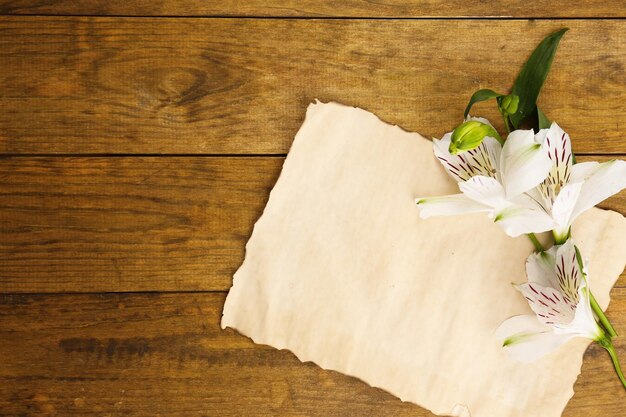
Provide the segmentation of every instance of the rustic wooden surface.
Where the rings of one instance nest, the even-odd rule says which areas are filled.
[[[388,122],[431,136],[440,136],[445,129],[456,125],[471,93],[484,86],[506,92],[527,56],[546,33],[564,26],[570,27],[540,101],[547,115],[557,115],[574,138],[577,153],[623,153],[623,129],[626,125],[624,75],[626,47],[626,20],[519,21],[483,20],[407,20],[215,19],[7,17],[0,19],[0,108],[0,153],[133,153],[242,154],[285,153],[303,119],[305,106],[317,97],[323,101],[337,100],[371,110]],[[481,105],[486,115],[499,122],[492,105]]]
[[[227,291],[231,284],[232,275],[243,259],[245,243],[264,207],[270,190],[279,174],[283,157],[25,157],[6,157],[0,164],[0,178],[4,181],[0,193],[0,209],[5,220],[0,231],[0,288],[6,292],[36,293],[53,292],[205,291]],[[622,211],[626,206],[626,191],[603,202],[602,207]],[[609,159],[605,157],[579,156],[580,161]],[[626,287],[626,275],[617,284]]]
[[[436,17],[494,17],[547,18],[562,17],[566,18],[595,17],[626,17],[626,4],[622,1],[588,0],[563,0],[541,1],[513,0],[504,1],[496,0],[469,1],[463,0],[344,0],[340,1],[328,0],[219,0],[215,1],[195,0],[157,0],[153,1],[103,0],[78,1],[74,0],[0,0],[0,12],[8,14],[116,15],[137,16],[199,16],[296,17],[340,17],[393,18]]]
[[[385,120],[437,137],[457,123],[467,98],[475,89],[488,86],[505,92],[526,55],[545,34],[560,27],[570,26],[541,99],[542,107],[572,133],[581,160],[602,160],[626,154],[623,136],[626,123],[626,20],[626,3],[598,1],[397,1],[236,1],[0,0],[0,416],[433,416],[427,412],[357,380],[298,361],[291,353],[256,345],[231,330],[219,330],[221,307],[233,273],[243,259],[244,245],[266,201],[308,103],[314,99],[339,101],[373,110]],[[626,398],[602,349],[590,347],[565,417],[623,417]],[[620,333],[626,334],[626,277],[624,273],[613,291],[609,314]],[[626,214],[626,192],[605,201],[603,206]],[[482,19],[495,16],[566,18],[532,20]],[[626,340],[616,340],[621,355],[626,361]],[[481,19],[421,19],[427,17],[477,17]],[[494,115],[487,105],[478,107],[483,114]]]
[[[81,416],[85,415],[138,416],[287,416],[291,417],[366,416],[434,416],[417,406],[405,403],[378,389],[371,388],[362,382],[335,372],[325,371],[310,363],[302,364],[289,352],[255,344],[231,330],[221,331],[219,323],[225,293],[117,294],[109,293],[73,295],[6,295],[0,298],[1,339],[0,352],[3,362],[0,372],[0,415],[5,416]],[[577,393],[568,406],[565,416],[623,416],[624,391],[614,380],[610,362],[600,348],[593,346],[586,353],[582,374],[575,387]],[[609,311],[618,330],[626,333],[626,289],[613,290],[613,302]],[[622,339],[617,347],[626,352],[626,343]]]

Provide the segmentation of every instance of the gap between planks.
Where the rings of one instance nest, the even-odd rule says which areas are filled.
[[[486,20],[507,21],[589,21],[600,20],[615,21],[626,20],[626,17],[602,16],[575,16],[571,17],[557,16],[476,16],[398,16],[394,17],[374,16],[300,16],[260,15],[256,16],[240,15],[153,15],[113,14],[53,14],[31,13],[0,13],[0,17],[11,18],[27,17],[38,18],[97,18],[144,19],[226,19],[257,20],[360,20],[405,21],[453,21],[457,20],[478,21]]]

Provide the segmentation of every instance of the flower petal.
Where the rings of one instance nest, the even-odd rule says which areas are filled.
[[[601,164],[594,161],[589,162],[584,162],[575,164],[572,168],[570,178],[570,182],[584,182],[588,177],[592,175],[594,170]]]
[[[572,215],[580,195],[583,184],[582,182],[572,182],[561,188],[552,206],[552,216],[555,222],[555,228],[554,233],[557,239],[562,236],[567,236],[569,233],[569,229],[572,223],[573,219]]]
[[[494,221],[499,223],[508,235],[512,237],[516,237],[522,234],[533,233],[541,233],[553,229],[554,223],[552,217],[543,210],[536,202],[526,195],[521,195],[514,199],[510,206],[497,210],[494,214]]]
[[[626,188],[626,161],[620,160],[614,160],[607,162],[598,164],[594,169],[589,169],[586,166],[580,169],[586,171],[587,176],[582,187],[577,203],[573,210],[571,217],[572,222],[578,215],[609,197],[617,193]]]
[[[419,198],[415,200],[416,203],[420,209],[420,218],[427,218],[433,216],[445,216],[488,211],[492,210],[490,208],[482,204],[476,202],[468,198],[463,194],[423,198]]]
[[[503,187],[496,179],[480,175],[479,176],[475,176],[464,182],[459,183],[460,190],[469,198],[475,201],[491,207],[498,208],[505,207],[510,204],[506,200]]]
[[[549,129],[541,129],[534,139],[544,145],[552,164],[551,169],[547,177],[539,186],[543,196],[548,206],[551,206],[553,201],[559,193],[562,187],[569,182],[572,169],[572,159],[571,142],[568,134],[561,129],[554,121]]]
[[[568,239],[564,244],[558,247],[555,262],[557,279],[564,299],[575,313],[573,320],[568,324],[564,326],[561,325],[555,326],[555,333],[570,333],[589,338],[595,340],[601,336],[602,332],[597,323],[593,312],[591,306],[587,282],[576,257],[576,251],[574,243],[572,239]],[[586,268],[584,264],[582,268]]]
[[[586,287],[582,286],[579,291],[579,302],[576,308],[575,317],[568,327],[555,329],[555,333],[562,334],[569,333],[595,340],[602,336],[603,332],[596,321],[594,314],[591,308],[590,301]]]
[[[563,245],[558,246],[555,261],[555,273],[559,283],[559,287],[566,301],[574,308],[579,303],[579,291],[584,282],[584,278],[576,257],[575,246],[572,239],[568,239]]]
[[[563,294],[557,289],[550,287],[534,283],[526,283],[515,286],[524,296],[527,300],[531,308],[536,315],[539,321],[546,325],[554,327],[559,326],[567,326],[571,324],[575,317],[575,313],[576,305],[566,301]]]
[[[537,360],[551,352],[575,336],[571,334],[555,334],[550,327],[546,326],[539,322],[535,316],[527,315],[521,315],[512,317],[503,322],[496,331],[496,338],[502,342],[505,350],[511,359],[521,362],[528,363]]]
[[[517,130],[510,133],[505,143],[501,154],[500,169],[501,180],[505,189],[507,197],[511,198],[523,193],[533,188],[542,182],[548,174],[552,166],[552,164],[543,146],[535,141],[535,137],[532,130]]]
[[[526,273],[529,283],[534,284],[538,284],[545,287],[559,288],[558,281],[555,272],[555,263],[556,247],[554,246],[546,251],[532,254],[527,258],[526,265]]]
[[[450,145],[452,133],[447,133],[441,140],[433,139],[434,154],[444,167],[449,174],[457,181],[465,181],[476,175],[481,175],[491,177],[495,177],[500,157],[501,147],[500,143],[495,139],[491,137],[486,137],[480,145],[476,148],[458,155],[451,155],[448,149]]]

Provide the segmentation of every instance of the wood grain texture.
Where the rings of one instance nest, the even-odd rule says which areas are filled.
[[[102,0],[79,1],[71,0],[0,0],[0,14],[122,15],[139,16],[242,16],[355,17],[383,17],[387,18],[428,17],[527,17],[535,18],[548,17],[626,17],[626,4],[620,1],[610,2],[599,0],[587,0],[567,1],[563,0],[539,1],[510,0],[505,2],[496,0],[469,1],[457,0],[347,0],[340,1],[326,0],[248,0],[244,1],[234,0],[205,1],[201,0],[158,0],[154,1]]]
[[[0,160],[0,175],[3,185],[0,189],[2,218],[0,236],[0,292],[135,291],[222,290],[230,287],[231,277],[243,257],[245,243],[275,181],[282,165],[282,158],[11,158]]]
[[[307,104],[315,98],[338,101],[375,111],[385,120],[429,136],[439,136],[458,122],[468,96],[481,86],[506,91],[526,56],[546,33],[563,26],[570,26],[541,99],[542,108],[571,132],[577,153],[623,154],[626,48],[626,20],[576,20],[572,21],[233,19],[0,16],[0,154],[30,154],[23,157],[0,157],[0,416],[291,416],[433,416],[429,413],[350,377],[299,362],[291,353],[262,346],[219,326],[225,292],[244,255],[244,246],[279,174],[283,157],[196,157],[192,154],[285,154],[302,121]],[[568,1],[354,0],[336,1],[138,0],[0,0],[0,14],[239,16],[428,17],[472,16],[561,17],[625,17],[626,2]],[[622,417],[625,396],[602,349],[589,348],[582,373],[564,417]],[[626,334],[626,276],[620,276],[608,314],[620,333]],[[129,154],[125,157],[32,157],[36,154]],[[602,206],[626,213],[626,193],[620,193]],[[493,109],[481,104],[477,109],[499,122]],[[185,154],[189,156],[137,157],[132,154]],[[616,340],[621,357],[626,358],[626,341]]]
[[[232,275],[243,260],[245,244],[249,237],[254,223],[261,213],[282,166],[283,157],[122,157],[107,158],[87,157],[12,157],[0,159],[0,260],[0,292],[99,292],[224,290],[230,288]],[[606,201],[602,206],[626,214],[626,190]],[[580,157],[580,161],[609,159],[605,157]],[[626,275],[623,275],[617,286],[626,286]]]
[[[430,413],[352,378],[321,369],[310,363],[302,364],[289,352],[255,344],[229,329],[223,331],[218,328],[225,294],[217,293],[185,294],[19,295],[0,295],[0,357],[4,358],[0,371],[0,415],[67,416],[104,415],[109,416],[277,416],[405,416],[432,417]],[[614,375],[608,358],[600,348],[594,346],[586,353],[582,374],[575,386],[576,393],[563,417],[622,417],[626,394]],[[608,313],[620,333],[626,333],[626,289],[614,290],[614,301]],[[626,357],[626,342],[616,339],[621,358]]]
[[[623,131],[626,121],[623,105],[626,100],[626,20],[525,21],[473,20],[373,20],[94,18],[14,17],[0,18],[0,153],[121,153],[285,154],[303,118],[306,107],[314,98],[363,107],[378,114],[383,120],[429,136],[440,136],[458,124],[469,95],[482,86],[506,92],[526,57],[544,35],[567,24],[572,29],[565,37],[540,102],[545,111],[571,133],[579,153],[623,153]],[[481,104],[476,111],[500,122],[493,105]]]

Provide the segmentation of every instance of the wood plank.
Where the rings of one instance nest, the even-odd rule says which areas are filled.
[[[310,0],[248,0],[244,2],[229,0],[212,1],[192,0],[129,1],[117,0],[92,0],[88,2],[77,2],[73,0],[0,0],[0,14],[31,14],[160,16],[252,16],[345,17],[491,17],[527,17],[531,18],[552,17],[626,17],[626,5],[622,2],[609,2],[598,0],[587,0],[567,1],[563,0],[537,1],[512,0],[505,2],[494,0],[479,1],[445,0],[418,1],[412,0],[385,2],[366,0],[322,1]]]
[[[4,292],[131,291],[221,290],[230,287],[231,277],[243,257],[244,245],[275,181],[282,165],[282,158],[133,158],[7,158],[0,162],[2,224],[0,234],[0,287]]]
[[[230,288],[232,275],[243,260],[245,244],[279,174],[284,158],[270,157],[120,157],[110,158],[88,157],[13,157],[0,160],[0,258],[0,292],[103,292],[223,290]],[[626,214],[626,191],[606,201],[602,206]],[[626,274],[617,285],[626,286]]]
[[[347,415],[352,411],[358,415],[405,416],[430,416],[417,407],[403,403],[382,391],[368,388],[365,384],[334,372],[326,372],[311,364],[301,364],[289,353],[255,345],[231,331],[220,331],[219,324],[224,294],[149,295],[39,296],[0,296],[0,353],[4,361],[0,373],[0,415],[17,415],[40,410],[65,416],[95,413],[99,415],[228,416],[314,416]]]
[[[626,20],[527,21],[523,20],[370,20],[129,18],[15,17],[0,18],[0,143],[0,153],[88,153],[285,154],[311,100],[336,101],[369,109],[387,121],[428,136],[440,136],[458,124],[468,97],[481,86],[506,91],[526,57],[544,35],[567,24],[571,29],[564,40],[541,100],[542,108],[574,136],[578,153],[623,153],[623,128],[626,118],[621,105],[626,101]],[[500,122],[493,105],[483,104],[476,110]]]
[[[4,358],[0,372],[0,415],[47,415],[82,416],[91,414],[114,416],[276,416],[332,416],[337,415],[428,416],[432,414],[352,378],[321,369],[310,363],[302,364],[289,352],[258,345],[230,330],[220,331],[219,324],[224,295],[220,293],[187,294],[17,295],[0,295],[0,357]],[[586,354],[581,376],[575,386],[576,393],[566,410],[564,417],[622,417],[626,394],[613,373],[608,356],[599,347],[591,347]],[[609,314],[619,332],[626,333],[626,289],[615,290]],[[621,338],[616,342],[622,361],[626,356],[626,342]]]

